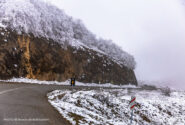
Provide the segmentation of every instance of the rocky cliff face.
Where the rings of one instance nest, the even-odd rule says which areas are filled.
[[[0,0],[0,72],[0,79],[8,79],[14,77],[24,77],[42,80],[52,80],[63,81],[72,77],[76,77],[78,81],[87,82],[103,83],[126,84],[130,83],[133,84],[137,84],[134,72],[134,69],[136,64],[133,56],[124,51],[110,40],[106,40],[101,38],[97,38],[94,34],[90,32],[80,20],[76,20],[66,14],[60,9],[53,5],[42,0]]]
[[[43,38],[35,37],[31,34],[25,34],[19,35],[14,31],[0,28],[0,79],[8,79],[14,77],[24,77],[42,80],[52,80],[63,81],[75,76],[78,81],[85,82],[105,83],[122,84],[127,84],[129,83],[137,85],[137,81],[133,70],[128,68],[123,65],[120,65],[116,63],[109,58],[107,56],[87,47],[80,48],[76,48],[71,46],[63,47],[59,44],[51,39],[50,40]]]

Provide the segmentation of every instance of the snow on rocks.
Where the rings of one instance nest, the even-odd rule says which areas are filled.
[[[6,34],[3,32],[1,32],[1,35],[4,36]]]
[[[1,23],[0,24],[0,28],[5,28],[7,27]],[[0,30],[1,30],[2,29],[0,29]]]
[[[12,83],[10,82],[15,83],[27,83],[36,84],[51,85],[69,85],[69,82],[65,81],[67,82],[50,81],[42,81],[35,79],[21,78],[11,78],[13,79],[5,80],[0,80],[2,82],[8,82]]]
[[[67,91],[58,90],[48,93],[48,98],[50,103],[60,112],[62,116],[68,120],[73,124],[85,125],[92,124],[120,125],[127,125],[130,121],[130,111],[128,107],[131,95],[136,95],[136,101],[137,105],[134,111],[133,124],[136,125],[184,125],[185,121],[185,92],[174,91],[169,98],[161,94],[160,90],[150,91],[143,90],[125,89],[119,89],[105,90],[101,89],[99,90],[94,90],[86,91],[88,90],[74,91],[76,90],[71,91],[65,90]]]

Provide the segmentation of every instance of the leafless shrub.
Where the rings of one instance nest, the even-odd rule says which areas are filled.
[[[97,99],[99,101],[103,104],[106,104],[108,106],[113,106],[113,104],[110,99],[110,97],[102,94],[96,94],[92,96],[94,97],[93,98]]]
[[[116,96],[114,97],[118,97],[120,94],[121,93],[117,90],[113,90],[115,91],[110,91],[110,94]]]
[[[168,87],[163,88],[161,90],[162,94],[166,96],[170,96],[171,94],[171,89]]]
[[[157,90],[157,87],[154,85],[150,85],[145,84],[141,85],[141,88],[145,90]]]

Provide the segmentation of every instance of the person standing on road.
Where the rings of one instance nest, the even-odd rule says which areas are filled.
[[[71,78],[71,86],[75,86],[75,78]]]

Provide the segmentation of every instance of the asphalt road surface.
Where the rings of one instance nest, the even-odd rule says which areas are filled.
[[[49,85],[26,84],[24,83],[5,83],[1,82],[0,85],[0,125],[70,125],[70,123],[61,116],[50,104],[48,101],[47,97],[47,93],[57,89],[71,89],[73,88],[71,86],[67,86]],[[88,88],[90,87],[74,87],[73,89],[77,89]]]

